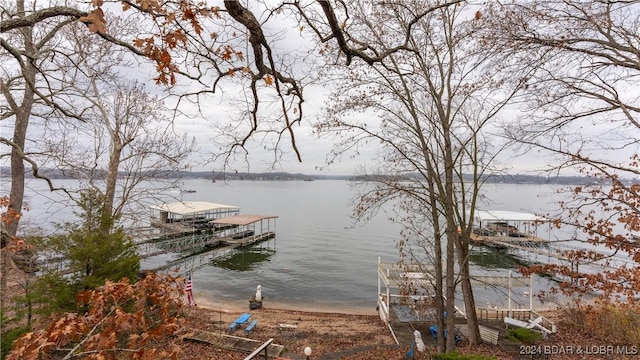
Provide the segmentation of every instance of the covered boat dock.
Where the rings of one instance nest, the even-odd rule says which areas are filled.
[[[220,233],[220,241],[228,245],[238,244],[245,246],[275,237],[276,220],[279,216],[269,215],[235,215],[209,221],[217,228],[222,229]]]
[[[197,248],[216,246],[226,246],[239,247],[248,245],[275,237],[275,220],[278,216],[268,215],[239,215],[240,208],[236,206],[206,202],[175,202],[151,206],[151,226],[150,231],[139,234],[136,243],[139,248],[139,252],[142,257],[149,257],[168,252],[180,252]]]
[[[219,258],[224,256],[237,249],[245,247],[275,238],[275,223],[278,216],[268,215],[235,215],[213,220],[211,220],[210,225],[217,229],[209,231],[210,235],[201,235],[199,236],[207,241],[199,245],[208,247],[206,252],[193,256],[189,256],[174,260],[164,265],[152,269],[158,271],[166,269],[174,268],[181,264],[183,269],[190,269],[191,272],[209,264],[213,258]],[[198,236],[193,237],[197,240]],[[192,237],[186,237],[187,240]]]
[[[176,202],[150,206],[151,216],[151,225],[166,228],[172,228],[172,224],[178,224],[194,228],[206,227],[209,222],[213,220],[239,214],[240,208],[236,206],[207,202],[194,201],[189,202]]]
[[[500,248],[511,247],[535,247],[548,244],[551,239],[544,239],[538,235],[539,225],[544,224],[549,224],[549,220],[545,218],[531,213],[510,211],[476,211],[474,217],[473,232],[470,240],[476,244]]]

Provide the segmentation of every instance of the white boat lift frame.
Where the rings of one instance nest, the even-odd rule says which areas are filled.
[[[477,307],[475,310],[481,318],[491,319],[524,318],[530,321],[537,321],[536,326],[544,327],[543,332],[547,333],[556,332],[555,324],[537,313],[534,308],[533,297],[533,277],[515,276],[511,270],[508,276],[476,275],[471,280],[471,286],[491,286],[508,288],[508,305],[507,309],[495,307]],[[413,264],[385,263],[378,257],[378,310],[380,318],[389,328],[395,338],[390,322],[390,315],[392,299],[400,299],[408,296],[390,293],[392,288],[399,289],[410,281],[418,288],[427,289],[432,288],[434,267],[429,264]],[[528,307],[516,308],[513,299],[513,287],[528,287],[529,302]],[[459,309],[456,305],[456,311],[466,318],[466,309]]]

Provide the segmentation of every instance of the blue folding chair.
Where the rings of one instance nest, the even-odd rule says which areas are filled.
[[[461,341],[462,341],[462,338],[457,327],[454,327],[454,343],[457,344]],[[438,334],[437,327],[435,324],[428,328],[433,338],[436,339],[438,338]],[[446,339],[448,335],[446,330],[444,332],[445,336],[445,340]]]

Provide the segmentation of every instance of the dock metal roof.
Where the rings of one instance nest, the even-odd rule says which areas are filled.
[[[481,211],[479,210],[475,212],[475,217],[481,221],[487,221],[485,220],[494,221],[542,221],[547,219],[531,213],[508,211],[502,211],[498,210],[494,211]]]
[[[230,216],[218,219],[212,220],[211,223],[225,225],[232,225],[245,226],[262,220],[278,218],[278,216],[270,215],[233,215],[235,216]]]
[[[208,202],[192,201],[189,202],[176,202],[150,206],[151,209],[182,215],[189,215],[198,213],[218,211],[227,210],[231,211],[241,209],[236,206]]]

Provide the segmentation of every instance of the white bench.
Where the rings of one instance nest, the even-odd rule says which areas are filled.
[[[479,330],[480,336],[483,342],[494,345],[498,345],[499,336],[500,332],[497,330],[481,325],[478,326]]]

